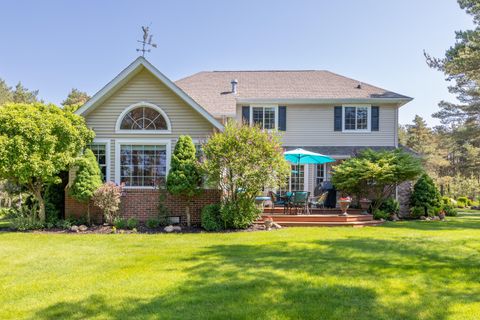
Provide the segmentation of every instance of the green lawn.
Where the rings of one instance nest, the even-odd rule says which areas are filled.
[[[110,319],[140,318],[189,319],[389,319],[480,319],[480,214],[470,214],[444,222],[408,222],[390,223],[380,227],[358,229],[344,228],[292,228],[268,232],[247,232],[220,234],[103,235],[0,233],[0,319],[20,318],[37,319],[83,319],[87,318]]]

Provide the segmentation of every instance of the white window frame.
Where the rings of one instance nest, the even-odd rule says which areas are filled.
[[[274,130],[278,130],[278,105],[268,105],[260,104],[262,105],[256,104],[254,105],[250,105],[250,111],[249,120],[250,126],[254,126],[255,125],[253,121],[253,108],[263,108],[263,114],[264,116],[265,114],[265,108],[274,108],[275,116],[275,128],[273,129],[265,129],[261,128],[264,130],[270,131]],[[263,115],[263,126],[264,126],[265,122],[265,118]]]
[[[165,112],[158,106],[148,102],[142,101],[131,105],[124,109],[123,111],[117,119],[115,127],[115,133],[126,133],[131,134],[129,133],[142,134],[171,134],[171,123],[169,118]],[[137,130],[121,129],[121,125],[122,121],[127,114],[132,110],[139,107],[146,107],[151,108],[160,113],[160,115],[164,118],[167,125],[167,130]]]
[[[327,179],[327,167],[326,163],[322,163],[324,164],[315,164],[314,169],[315,170],[314,175],[315,187],[318,186],[318,181],[317,183],[318,178],[322,178],[324,183]],[[323,168],[323,176],[321,177],[318,176],[318,166],[322,166]]]
[[[121,165],[120,161],[121,153],[121,145],[164,145],[166,149],[166,175],[167,177],[170,169],[171,153],[171,147],[172,143],[171,139],[144,138],[126,138],[122,139],[115,139],[115,183],[120,184],[121,170],[120,171]],[[156,189],[156,186],[125,186],[125,189]]]
[[[110,179],[111,173],[110,175],[111,164],[110,160],[111,148],[111,141],[110,139],[102,138],[94,138],[93,142],[91,143],[94,144],[105,145],[106,155],[106,175],[105,180],[106,182],[111,181]]]
[[[342,105],[342,132],[347,133],[362,133],[360,132],[366,133],[370,133],[371,131],[371,105],[359,104],[344,104],[346,105]],[[345,108],[347,108],[348,107],[363,108],[367,108],[367,129],[345,129],[345,114],[346,116]],[[356,119],[355,121],[355,127],[357,124]],[[357,116],[357,112],[355,112],[356,117]]]

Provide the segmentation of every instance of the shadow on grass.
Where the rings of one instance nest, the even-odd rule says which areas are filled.
[[[334,240],[295,241],[289,242],[273,241],[266,245],[212,245],[183,260],[195,265],[185,270],[189,279],[166,293],[147,299],[128,298],[112,301],[101,295],[92,295],[84,300],[76,302],[58,302],[37,313],[34,319],[56,319],[61,318],[80,319],[96,317],[114,319],[139,318],[186,319],[248,319],[252,318],[323,319],[445,319],[451,315],[449,309],[450,305],[475,303],[480,292],[476,289],[464,290],[469,283],[477,284],[480,277],[479,254],[468,259],[453,252],[431,247],[431,243],[405,245],[393,240],[353,237]],[[393,283],[396,288],[388,288]]]
[[[419,220],[403,221],[392,223],[387,223],[377,227],[384,228],[406,228],[420,230],[461,230],[459,229],[467,230],[472,229],[476,230],[480,230],[480,213],[461,213],[456,217],[446,217],[446,221],[423,221]]]

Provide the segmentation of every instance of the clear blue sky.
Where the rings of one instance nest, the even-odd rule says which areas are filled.
[[[454,31],[472,27],[471,19],[458,6],[455,0],[409,0],[399,1],[371,0],[263,1],[259,0],[245,1],[55,1],[16,1],[0,0],[0,76],[12,86],[21,80],[29,89],[39,89],[41,98],[58,104],[73,87],[87,91],[91,96],[136,58],[136,40],[141,38],[140,26],[149,24],[159,47],[146,57],[166,75],[174,80],[202,70],[281,69],[326,69],[412,97],[416,100],[401,108],[400,123],[409,123],[416,113],[426,118],[431,125],[439,122],[429,116],[438,109],[437,104],[441,99],[452,99],[442,74],[427,67],[423,54],[424,49],[435,56],[442,56],[445,50],[454,43]]]

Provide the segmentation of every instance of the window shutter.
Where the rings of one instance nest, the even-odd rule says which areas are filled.
[[[371,109],[371,131],[379,131],[379,107],[377,106],[372,106]]]
[[[248,126],[250,123],[250,107],[248,106],[242,106],[242,119],[243,123],[247,124]]]
[[[279,114],[278,115],[278,130],[281,131],[286,131],[286,111],[287,107],[285,106],[279,106],[278,109]]]
[[[334,131],[342,131],[342,106],[335,106],[334,109]]]

